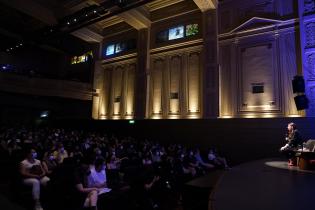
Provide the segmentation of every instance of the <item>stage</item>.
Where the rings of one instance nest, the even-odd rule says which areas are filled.
[[[266,210],[294,210],[298,209],[303,210],[310,210],[315,208],[314,196],[315,194],[315,171],[300,170],[298,167],[289,167],[284,159],[264,159],[242,164],[234,167],[230,170],[224,173],[210,196],[209,205],[210,210]]]

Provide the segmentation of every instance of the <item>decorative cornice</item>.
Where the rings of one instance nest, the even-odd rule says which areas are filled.
[[[185,0],[156,0],[158,1],[154,1],[148,4],[147,5],[148,9],[149,7],[150,12],[169,6],[176,4]]]
[[[147,15],[143,9],[140,9],[136,8],[120,14],[118,16],[122,18],[123,20],[134,28],[138,30],[145,28],[149,28],[151,25],[151,20],[145,15]]]
[[[103,65],[108,64],[114,63],[115,62],[119,62],[131,59],[136,59],[137,55],[137,53],[131,53],[129,54],[128,54],[120,56],[107,59],[104,59],[102,62]]]
[[[219,39],[229,39],[234,37],[251,36],[257,34],[273,33],[272,31],[276,29],[278,33],[285,31],[293,27],[299,22],[299,18],[284,21],[278,20],[267,19],[255,17],[247,21],[229,32],[220,34],[218,36]],[[268,25],[252,28],[246,28],[246,26],[248,26],[257,19],[264,20],[269,20],[265,23],[271,23]]]
[[[75,31],[71,33],[73,35],[87,42],[93,43],[94,42],[100,42],[102,41],[104,37],[97,33],[87,28],[82,28],[80,29]]]
[[[202,12],[204,12],[211,9],[216,9],[217,7],[217,1],[215,0],[193,0],[195,3],[199,8]]]
[[[153,49],[150,50],[151,55],[152,54],[155,54],[165,51],[181,48],[182,48],[186,47],[184,48],[190,47],[201,46],[203,43],[203,39],[195,39],[197,40],[193,40],[184,42],[171,45],[169,45]],[[192,46],[193,45],[195,46]]]
[[[98,22],[94,24],[97,25],[99,27],[104,28],[114,25],[118,24],[119,23],[124,22],[124,20],[120,17],[116,16],[112,16],[112,17],[106,19]]]

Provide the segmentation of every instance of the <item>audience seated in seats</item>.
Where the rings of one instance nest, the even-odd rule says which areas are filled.
[[[205,174],[205,172],[201,166],[200,165],[198,161],[196,160],[194,151],[191,148],[188,152],[188,153],[185,157],[186,161],[188,162],[188,166],[192,168],[196,171],[197,175],[201,175]]]
[[[144,205],[147,206],[148,209],[151,209],[158,208],[160,204],[160,191],[158,182],[160,181],[160,176],[155,175],[151,170],[146,170],[144,174],[143,180],[144,196]]]
[[[100,157],[95,160],[95,162],[94,167],[90,170],[90,174],[88,177],[88,187],[93,187],[101,189],[107,188],[107,180],[105,168],[105,160],[101,157]]]
[[[35,150],[36,149],[30,148],[32,149],[28,149],[26,155],[25,159],[21,162],[20,168],[20,172],[23,178],[23,182],[24,184],[32,187],[32,192],[33,198],[35,202],[35,210],[42,210],[42,207],[40,201],[40,193],[41,185],[46,186],[49,179],[46,175],[45,177],[45,172],[43,168],[42,167],[41,162],[37,159],[37,154]]]
[[[115,198],[117,190],[125,193],[125,198],[131,197],[132,203],[127,209],[135,206],[145,210],[155,207],[163,208],[163,204],[170,198],[169,193],[173,193],[175,199],[180,199],[184,184],[193,178],[204,174],[206,170],[211,169],[213,164],[216,168],[228,168],[226,160],[215,153],[203,153],[198,149],[188,149],[182,144],[162,144],[157,141],[144,140],[128,137],[118,138],[113,135],[109,137],[105,134],[67,129],[43,128],[8,128],[0,128],[1,147],[11,159],[21,160],[19,151],[33,144],[34,150],[30,152],[25,160],[26,166],[20,168],[24,180],[31,180],[24,183],[33,187],[33,197],[36,202],[37,209],[41,208],[40,201],[40,183],[44,184],[51,179],[47,190],[53,201],[48,201],[42,195],[41,202],[46,210],[65,209],[79,209],[83,207],[97,209],[96,201],[101,201],[102,205],[99,210],[106,209],[116,205],[108,204],[108,200],[118,200],[124,197],[120,195]],[[99,189],[107,186],[113,189],[112,193],[107,193],[98,198]],[[39,165],[43,172],[35,172],[26,168],[33,164]],[[39,154],[43,154],[42,163],[35,159],[35,153],[35,149]],[[209,162],[204,160],[202,155],[208,156]],[[142,198],[148,201],[143,203]]]
[[[60,165],[64,160],[66,158],[68,158],[68,154],[64,147],[62,143],[59,143],[57,149],[54,153],[55,158]]]
[[[80,159],[81,161],[84,157],[83,153],[80,151],[80,147],[79,145],[75,145],[73,151],[71,151],[69,157],[74,159],[76,162],[80,162]]]
[[[196,160],[199,165],[200,166],[206,169],[210,169],[214,168],[214,165],[209,163],[207,163],[204,161],[203,160],[200,154],[200,150],[197,148],[194,153],[196,155],[194,155]]]
[[[177,167],[180,172],[181,170],[183,174],[190,175],[191,177],[189,178],[195,177],[197,173],[195,168],[192,165],[191,167],[188,157],[184,154],[186,153],[182,153],[178,159],[177,163]]]
[[[53,153],[54,152],[45,152],[42,160],[42,166],[44,171],[47,176],[51,175],[53,171],[58,165],[57,160],[56,162],[55,157]]]
[[[151,157],[151,153],[150,152],[146,152],[142,160],[142,163],[144,167],[151,167],[153,162]]]
[[[230,169],[230,168],[227,163],[226,158],[218,156],[217,152],[215,151],[218,151],[214,148],[210,149],[209,148],[208,156],[208,160],[210,163],[211,164],[218,168],[229,169]]]
[[[82,203],[83,203],[82,207],[88,208],[91,210],[97,210],[97,205],[98,195],[99,189],[96,187],[88,187],[88,177],[90,173],[89,165],[85,163],[81,163],[81,165],[77,170],[75,174],[75,186],[77,190],[76,196],[81,204]]]
[[[303,140],[299,132],[295,123],[292,122],[288,124],[287,129],[286,139],[285,139],[287,142],[284,146],[280,148],[280,151],[286,155],[289,160],[288,165],[290,166],[294,166],[297,164],[296,160],[295,153],[299,146],[300,147],[301,147],[303,143]]]

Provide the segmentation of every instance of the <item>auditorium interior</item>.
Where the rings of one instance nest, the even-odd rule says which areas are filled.
[[[26,210],[122,210],[205,210],[258,209],[285,210],[298,209],[305,210],[314,209],[315,173],[315,0],[23,0],[0,0],[0,162],[2,168],[0,174],[0,208]],[[294,123],[293,130],[301,134],[301,142],[285,155],[281,149],[292,138],[289,124]],[[102,184],[94,184],[102,173]]]

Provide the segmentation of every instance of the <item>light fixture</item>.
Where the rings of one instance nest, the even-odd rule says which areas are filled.
[[[21,46],[24,44],[20,43],[20,47]]]
[[[75,22],[78,20],[75,18],[74,21]]]
[[[67,22],[67,25],[70,25],[70,22]]]

